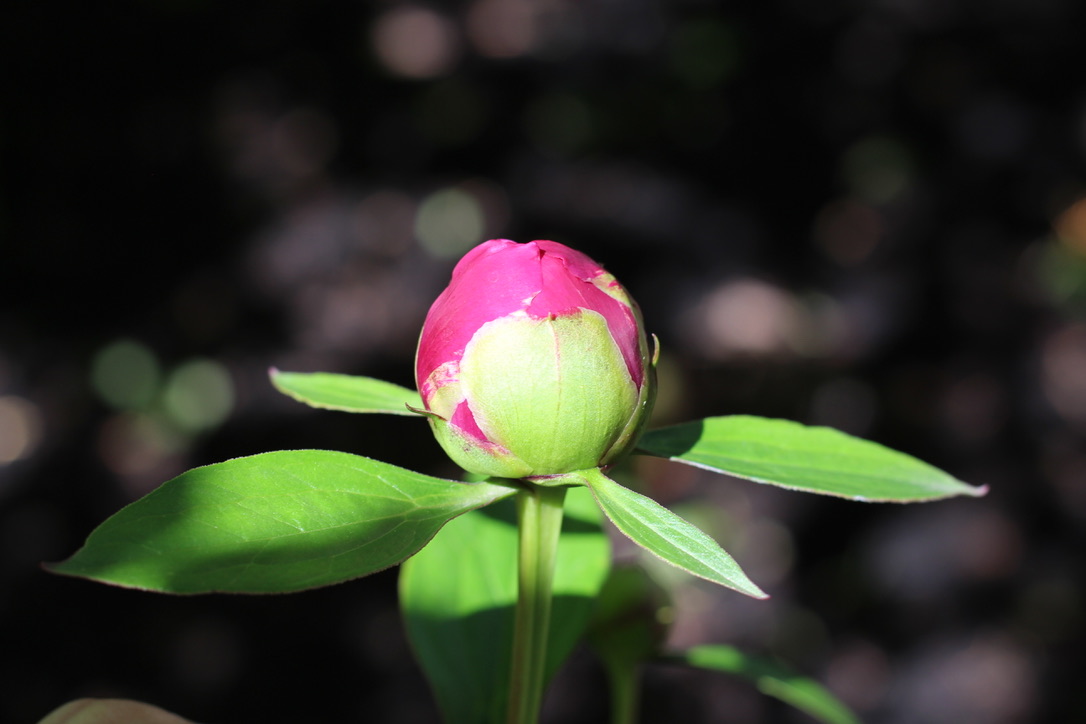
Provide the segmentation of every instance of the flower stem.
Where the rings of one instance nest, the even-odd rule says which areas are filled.
[[[515,617],[509,701],[507,724],[537,724],[542,700],[555,562],[562,521],[566,487],[543,487],[533,485],[517,495],[519,534],[518,569],[518,594]]]
[[[639,667],[638,663],[621,656],[606,657],[604,663],[610,687],[611,701],[611,724],[638,724],[638,713],[637,704],[640,693]]]

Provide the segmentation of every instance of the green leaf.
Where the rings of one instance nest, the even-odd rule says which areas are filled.
[[[300,591],[356,578],[393,566],[420,550],[449,519],[516,493],[516,488],[487,483],[464,483],[436,478],[339,451],[302,450],[265,453],[190,470],[116,513],[91,533],[83,547],[67,560],[50,567],[56,572],[134,588],[185,594],[214,592],[261,593]]]
[[[447,724],[498,724],[504,721],[508,695],[509,662],[517,587],[517,537],[515,501],[509,500],[469,513],[448,524],[425,549],[402,565],[400,576],[400,602],[410,640],[435,693]],[[581,487],[568,490],[554,582],[554,595],[547,658],[548,677],[558,669],[582,634],[592,613],[595,598],[610,570],[610,545],[600,526],[601,516],[590,494]]]
[[[767,598],[766,594],[753,584],[732,558],[708,535],[674,513],[647,497],[623,487],[603,474],[599,469],[593,469],[568,474],[582,477],[587,483],[601,509],[620,531],[634,542],[666,562],[697,576],[756,598]]]
[[[695,667],[737,675],[753,682],[761,692],[778,699],[806,713],[817,720],[829,724],[859,724],[859,720],[848,708],[821,685],[813,680],[799,675],[771,661],[749,655],[733,647],[718,645],[696,646],[682,653],[667,657],[669,661],[685,663]]]
[[[424,404],[416,391],[388,382],[374,378],[328,373],[309,373],[283,372],[273,369],[269,373],[273,384],[279,391],[294,399],[313,407],[359,413],[379,413],[403,415],[414,415],[419,414],[409,408],[421,409]]]
[[[670,459],[717,472],[792,489],[838,496],[867,502],[918,502],[960,495],[983,496],[988,488],[967,485],[946,473],[911,456],[830,428],[805,426],[796,422],[748,416],[723,416],[687,423],[648,432],[639,441],[638,452]]]

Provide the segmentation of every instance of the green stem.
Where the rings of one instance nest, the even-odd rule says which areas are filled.
[[[607,658],[604,663],[610,687],[611,701],[611,724],[638,724],[638,710],[637,706],[640,692],[639,664],[621,656],[613,656]]]
[[[515,617],[509,703],[507,724],[537,724],[544,686],[544,675],[556,553],[561,528],[566,487],[542,487],[533,485],[518,494],[519,549],[518,554],[518,594]]]

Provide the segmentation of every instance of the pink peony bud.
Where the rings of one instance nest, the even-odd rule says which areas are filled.
[[[430,308],[421,334],[416,361],[416,380],[437,440],[454,461],[470,472],[509,478],[544,476],[607,465],[632,447],[651,409],[656,382],[638,307],[614,278],[586,255],[550,240],[521,243],[494,239],[471,249],[455,267],[450,284]]]

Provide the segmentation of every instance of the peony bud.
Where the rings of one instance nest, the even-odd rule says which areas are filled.
[[[650,413],[655,389],[654,373],[639,309],[616,279],[587,256],[552,240],[523,243],[493,239],[474,248],[455,266],[450,284],[432,305],[423,326],[416,359],[416,380],[435,436],[450,457],[469,472],[509,478],[547,476],[609,464],[631,448]]]

